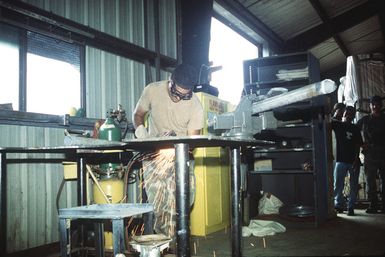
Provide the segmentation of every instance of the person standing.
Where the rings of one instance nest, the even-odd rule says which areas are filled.
[[[342,122],[335,120],[332,121],[332,128],[335,133],[337,150],[335,167],[334,168],[334,198],[335,208],[339,214],[343,212],[344,204],[343,192],[345,179],[348,171],[349,173],[350,191],[349,195],[347,215],[352,216],[354,215],[354,208],[357,196],[358,188],[359,168],[360,164],[359,157],[359,151],[363,141],[358,127],[352,123],[356,112],[355,108],[351,106],[347,106],[343,115]]]
[[[345,110],[346,107],[344,103],[339,102],[335,104],[333,108],[332,113],[333,113],[332,120],[341,121],[342,121],[342,118],[344,114]]]
[[[381,212],[385,214],[385,139],[385,116],[382,112],[382,98],[377,95],[370,98],[370,107],[371,113],[361,118],[357,123],[362,132],[364,141],[363,149],[364,159],[364,166],[366,178],[368,199],[370,204],[366,212],[369,213],[377,213],[379,207],[378,203],[377,186],[376,182],[378,173],[382,184],[381,196],[382,200]]]
[[[193,88],[197,83],[197,74],[194,68],[187,64],[180,64],[174,70],[168,80],[151,83],[145,87],[138,101],[133,113],[133,123],[135,130],[135,136],[141,139],[151,137],[199,135],[204,125],[204,116],[202,104],[198,98],[193,92]],[[175,239],[176,212],[175,207],[175,171],[173,157],[171,155],[171,161],[165,162],[165,156],[161,157],[162,164],[159,167],[154,157],[143,161],[143,169],[144,187],[146,191],[148,202],[154,205],[155,226],[154,229],[156,233],[160,233]],[[189,163],[190,173],[190,186],[193,179],[193,164],[191,159]],[[194,194],[190,198],[190,205],[192,204]],[[145,118],[148,123],[148,128],[145,127]],[[193,193],[190,187],[190,194]]]

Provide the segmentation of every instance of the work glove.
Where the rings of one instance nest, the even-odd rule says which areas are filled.
[[[148,138],[149,136],[147,129],[143,126],[145,125],[141,125],[136,128],[135,133],[136,138],[141,139]]]

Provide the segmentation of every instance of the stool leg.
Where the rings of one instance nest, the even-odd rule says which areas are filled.
[[[103,221],[97,221],[94,223],[95,233],[95,241],[96,257],[104,257],[104,226]]]
[[[70,219],[62,218],[59,219],[60,240],[60,245],[61,257],[64,257],[71,256],[70,228]]]
[[[154,229],[154,213],[152,212],[148,212],[143,214],[144,229],[144,233],[145,235],[152,234],[154,233],[153,227]]]
[[[124,230],[124,223],[123,219],[114,219],[112,220],[113,240],[113,246],[114,256],[115,256],[119,253],[124,253],[125,249]]]

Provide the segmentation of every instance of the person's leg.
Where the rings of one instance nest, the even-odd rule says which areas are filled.
[[[348,215],[354,215],[354,209],[357,197],[358,189],[358,184],[360,168],[354,168],[352,165],[351,168],[349,170],[349,174],[350,178],[349,179],[350,189],[348,207]]]
[[[337,162],[335,166],[334,173],[334,190],[335,208],[341,213],[344,207],[343,195],[344,183],[348,167],[345,163],[339,162]]]
[[[365,158],[364,167],[365,167],[366,183],[368,199],[370,203],[370,205],[368,209],[367,208],[367,213],[376,213],[377,211],[377,201],[378,203],[377,192],[376,180],[377,170],[377,166],[374,161],[369,158]]]
[[[381,211],[383,213],[385,213],[385,160],[381,160],[379,164],[379,172],[381,183],[381,204],[382,202]]]
[[[143,161],[143,177],[144,181],[143,185],[145,189],[149,203],[153,204],[154,212],[154,229],[157,234],[163,234],[172,238],[175,236],[175,186],[175,171],[173,162],[170,164],[163,165],[157,158],[150,158],[147,160]]]

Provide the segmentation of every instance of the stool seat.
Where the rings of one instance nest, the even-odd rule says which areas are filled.
[[[70,228],[71,220],[76,219],[94,220],[95,224],[95,230],[97,256],[104,257],[103,242],[103,225],[102,220],[112,220],[113,246],[114,256],[125,251],[124,236],[124,219],[133,216],[152,212],[153,208],[152,204],[138,204],[129,203],[125,204],[96,204],[85,206],[80,206],[76,207],[59,209],[59,221],[60,237],[61,257],[70,256],[71,252],[70,237]]]

